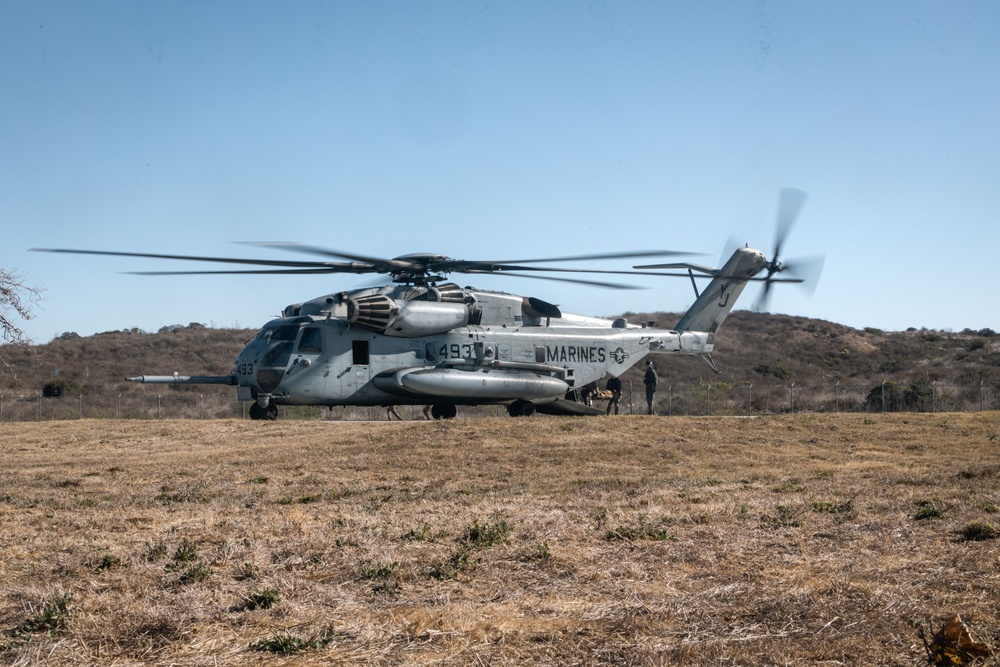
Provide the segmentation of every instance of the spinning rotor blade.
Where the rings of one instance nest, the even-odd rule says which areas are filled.
[[[626,284],[597,281],[583,279],[561,278],[550,276],[543,276],[532,274],[525,274],[513,272],[498,272],[483,270],[469,270],[462,273],[474,274],[506,276],[526,278],[551,281],[563,282],[615,289],[645,289],[644,287]]]
[[[147,258],[215,262],[222,263],[231,263],[270,266],[299,267],[318,267],[326,265],[326,263],[313,262],[274,260],[264,260],[231,258],[179,255],[106,251],[66,249],[38,248],[31,248],[30,251],[41,252],[114,256]]]
[[[346,272],[342,269],[324,268],[304,268],[300,269],[290,268],[291,269],[237,270],[214,270],[192,271],[144,271],[122,272],[128,275],[161,276],[168,275],[288,275],[300,274],[298,275],[341,273]],[[366,273],[369,271],[358,271],[355,273]]]
[[[775,229],[774,251],[771,259],[766,268],[767,274],[761,295],[755,303],[753,309],[759,313],[768,310],[771,285],[780,280],[772,276],[778,273],[786,272],[799,278],[798,282],[811,294],[815,291],[816,284],[822,271],[824,260],[821,255],[787,262],[780,262],[780,253],[787,237],[801,212],[807,197],[806,193],[798,189],[787,188],[780,191]]]
[[[760,295],[752,307],[755,312],[767,312],[769,308],[770,289],[773,284],[780,282],[797,283],[810,296],[814,293],[823,269],[825,258],[822,254],[808,257],[791,260],[780,265],[780,271],[797,277],[793,278],[776,278],[769,275],[763,279],[765,284]]]
[[[696,254],[682,251],[662,250],[652,250],[541,258],[506,260],[460,260],[437,255],[426,254],[410,255],[390,259],[378,258],[343,252],[311,245],[295,243],[248,242],[247,245],[276,248],[327,257],[333,257],[368,263],[386,272],[396,269],[401,270],[423,270],[429,272],[460,273],[509,270],[542,270],[531,267],[508,267],[515,264],[529,264],[553,262],[564,262],[641,257],[680,256]],[[574,271],[586,272],[586,269],[567,269]]]
[[[323,257],[350,260],[346,262],[278,260],[93,250],[33,248],[33,251],[76,254],[128,257],[236,264],[276,268],[270,269],[152,271],[128,272],[133,275],[201,275],[224,274],[271,275],[364,273],[387,274],[395,281],[404,283],[441,280],[447,273],[478,274],[498,274],[529,277],[617,289],[637,289],[637,286],[596,280],[561,278],[533,274],[557,272],[591,274],[652,275],[643,271],[589,269],[585,268],[528,266],[536,263],[685,255],[693,253],[665,250],[650,250],[506,261],[457,260],[438,254],[424,253],[412,254],[390,259],[343,252],[312,245],[296,243],[251,242],[246,245],[280,249]]]
[[[280,249],[326,257],[346,259],[356,262],[361,262],[377,266],[387,266],[401,269],[414,268],[412,263],[395,259],[378,258],[355,254],[345,253],[334,250],[306,244],[286,242],[242,242],[243,245]]]
[[[791,188],[785,188],[780,191],[779,196],[778,214],[776,221],[774,250],[772,256],[772,261],[777,261],[784,241],[798,217],[807,198],[806,193],[800,190]]]
[[[649,250],[647,251],[638,251],[557,257],[547,258],[507,260],[491,262],[474,262],[484,264],[514,264],[578,261],[648,257],[685,256],[698,256],[702,253],[692,253],[684,251],[658,250]]]
[[[804,290],[811,296],[814,293],[823,270],[825,258],[822,254],[808,257],[790,260],[784,264],[784,270],[792,275],[800,278],[799,282]]]

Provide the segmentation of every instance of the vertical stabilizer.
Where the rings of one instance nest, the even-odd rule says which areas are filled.
[[[733,307],[749,280],[767,265],[767,261],[762,252],[748,248],[739,248],[716,274],[716,276],[701,293],[695,302],[683,316],[674,328],[678,331],[697,331],[715,334]]]

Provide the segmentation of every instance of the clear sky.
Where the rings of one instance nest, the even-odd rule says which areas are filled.
[[[368,283],[360,276],[151,277],[124,275],[128,271],[215,268],[162,261],[28,253],[31,246],[304,259],[286,252],[236,245],[240,241],[297,241],[378,257],[430,251],[464,259],[512,259],[660,248],[708,253],[697,261],[715,264],[730,236],[770,253],[778,189],[800,187],[810,197],[784,249],[785,259],[825,252],[825,271],[812,299],[792,285],[775,291],[771,310],[863,327],[1000,328],[995,255],[1000,243],[1000,2],[922,1],[544,2],[57,2],[8,0],[0,5],[0,266],[18,269],[47,290],[26,330],[37,343],[57,335],[198,322],[218,326],[259,327],[288,304]],[[517,278],[455,276],[456,282],[536,296],[590,316],[686,308],[694,296],[687,280],[642,278],[646,291],[613,291]],[[628,268],[621,261],[594,263],[592,268]],[[739,304],[750,307],[756,287]]]

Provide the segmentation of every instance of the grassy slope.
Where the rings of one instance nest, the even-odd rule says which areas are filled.
[[[831,664],[914,665],[924,653],[913,624],[960,613],[982,637],[1000,634],[1000,561],[995,540],[967,540],[966,535],[987,536],[1000,508],[997,413],[922,415],[806,415],[745,420],[689,418],[493,419],[371,424],[217,421],[8,423],[0,433],[0,577],[0,662],[16,665],[249,664],[603,664],[740,665]],[[247,649],[254,642],[291,645],[292,637],[317,646],[285,657]],[[276,590],[280,599],[271,609],[246,609],[249,594]],[[52,605],[69,594],[68,612]]]
[[[720,382],[737,385],[832,384],[839,381],[859,385],[861,393],[889,378],[904,384],[915,379],[948,383],[997,383],[1000,378],[1000,337],[984,337],[973,334],[920,331],[886,333],[860,330],[820,320],[737,311],[730,316],[718,338],[715,360],[724,373],[718,376],[695,359],[660,357],[659,370],[665,385],[690,386]],[[144,374],[229,374],[236,356],[255,331],[199,328],[184,328],[157,334],[110,332],[83,338],[57,339],[40,346],[0,346],[0,356],[12,369],[0,365],[0,395],[37,395],[58,369],[60,378],[67,383],[66,395],[154,395],[166,391],[182,393],[232,396],[232,390],[220,387],[185,387],[143,386],[123,381],[126,376]],[[660,313],[628,314],[632,322],[651,320],[668,327],[676,323],[677,315]],[[633,368],[624,378],[641,389],[641,373]]]

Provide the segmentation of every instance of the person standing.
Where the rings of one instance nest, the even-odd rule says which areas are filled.
[[[653,406],[654,398],[657,382],[657,377],[652,360],[647,360],[646,365],[646,369],[643,382],[645,384],[648,412],[649,416],[654,414]]]
[[[615,415],[619,415],[619,403],[622,391],[622,383],[619,377],[611,376],[606,383],[606,390],[611,392],[611,398],[609,399],[607,404],[606,415],[610,415],[613,407]]]

